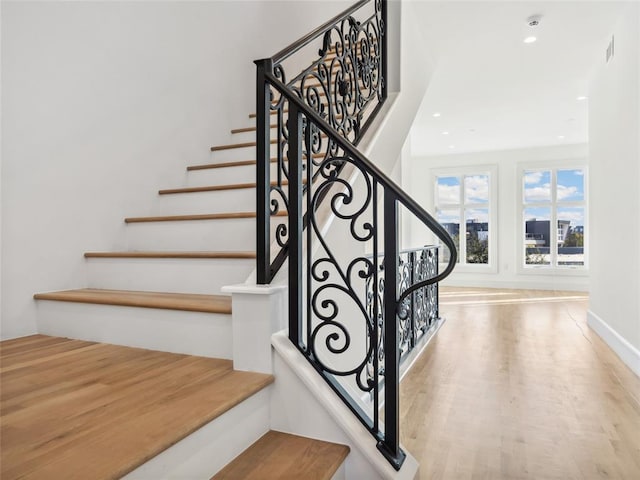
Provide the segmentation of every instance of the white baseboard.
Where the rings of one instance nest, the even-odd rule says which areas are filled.
[[[636,375],[640,376],[640,351],[614,330],[602,319],[589,309],[587,315],[587,322],[590,328],[596,332],[603,340],[620,358]]]
[[[555,281],[541,280],[533,278],[525,278],[514,281],[475,279],[471,279],[460,276],[456,278],[449,277],[439,284],[443,287],[449,286],[454,287],[488,288],[503,289],[549,290],[552,291],[570,291],[587,292],[589,289],[589,285],[579,277],[572,277],[577,281]]]

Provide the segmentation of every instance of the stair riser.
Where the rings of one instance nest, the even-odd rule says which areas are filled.
[[[220,185],[243,183],[255,183],[256,179],[256,165],[238,166],[189,171],[186,180],[187,186]],[[274,162],[271,166],[271,171],[272,181],[276,178],[277,167]]]
[[[163,250],[208,251],[255,251],[256,233],[256,218],[244,218],[242,219],[207,220],[133,223],[127,226],[127,250],[145,250],[154,251]]]
[[[159,309],[38,300],[36,303],[38,332],[42,334],[169,352],[220,358],[232,359],[231,315]]]
[[[163,251],[167,250],[204,251],[255,251],[256,245],[256,218],[244,218],[242,219],[204,220],[173,222],[154,222],[129,224],[127,228],[127,250],[136,250]],[[288,221],[286,217],[273,217],[271,232],[271,238],[274,238],[274,234],[277,224]]]
[[[87,261],[88,288],[185,293],[212,294],[218,294],[223,286],[245,282],[255,266],[255,259],[113,259],[91,258]]]
[[[151,215],[178,215],[190,212],[224,213],[245,212],[256,211],[256,188],[242,189],[172,194],[166,195],[159,195],[152,208]]]
[[[209,479],[265,433],[269,430],[269,396],[271,387],[267,387],[244,401],[182,440],[123,477],[122,480],[179,479]]]

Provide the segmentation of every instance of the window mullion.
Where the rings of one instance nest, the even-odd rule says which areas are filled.
[[[555,168],[551,170],[551,197],[550,220],[550,267],[553,268],[557,267],[557,238],[558,234],[557,223],[557,171]]]

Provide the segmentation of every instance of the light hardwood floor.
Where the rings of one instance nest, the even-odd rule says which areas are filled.
[[[463,288],[442,288],[441,293],[441,314],[447,321],[401,385],[401,431],[403,444],[420,462],[422,480],[455,479],[586,479],[640,480],[640,381],[585,323],[588,295],[574,292],[498,290]]]

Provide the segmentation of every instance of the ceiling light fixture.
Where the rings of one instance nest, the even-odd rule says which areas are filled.
[[[535,28],[539,26],[541,17],[540,15],[532,15],[534,16],[530,16],[527,20],[527,26],[530,28]],[[529,35],[524,38],[523,42],[526,44],[530,44],[536,42],[537,38],[538,37],[531,35]]]
[[[450,133],[448,131],[444,131],[443,130],[442,135],[447,135]]]
[[[454,149],[456,147],[453,145],[449,145],[450,150],[451,149]]]
[[[587,99],[589,97],[585,96],[578,96],[576,99],[576,100],[581,101],[583,101]]]
[[[558,135],[557,138],[559,139],[563,139],[566,137],[563,135]]]
[[[436,118],[441,116],[442,115],[438,112],[436,112],[431,115],[435,118]]]

